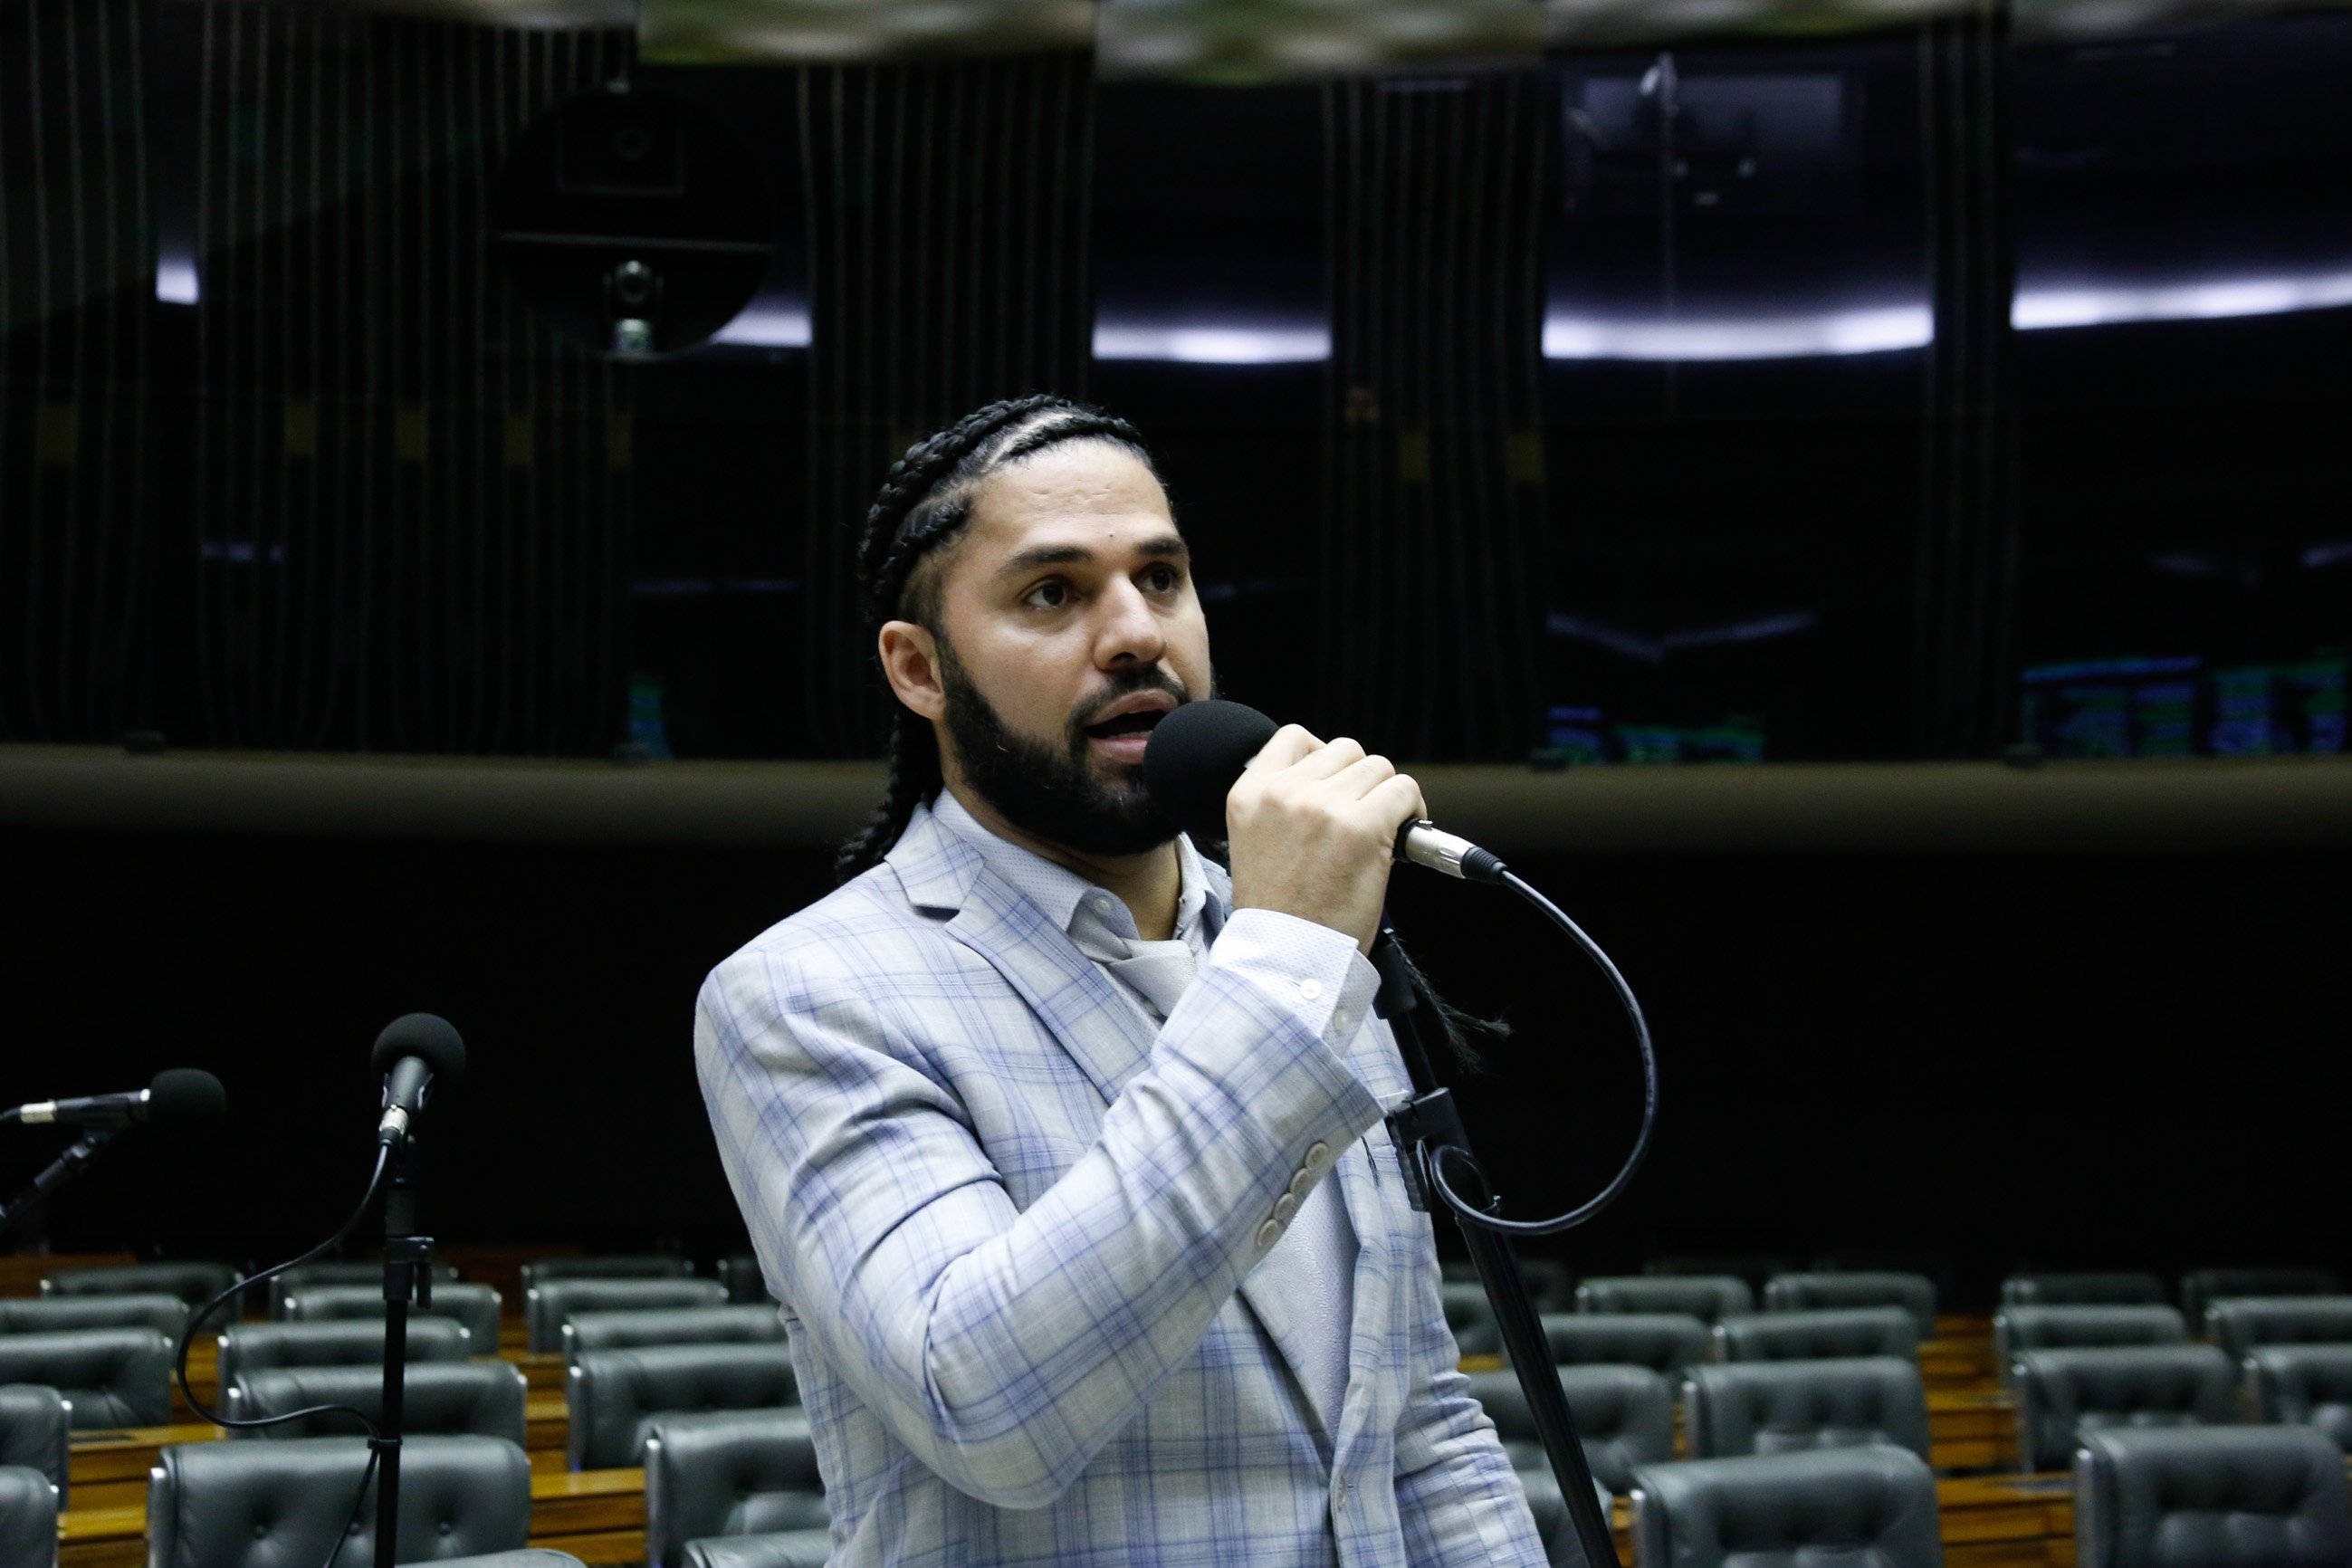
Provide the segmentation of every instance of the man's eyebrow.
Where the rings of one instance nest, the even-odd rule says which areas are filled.
[[[998,567],[994,574],[1000,578],[1016,576],[1044,566],[1092,563],[1097,558],[1092,551],[1082,544],[1039,545],[1015,552]],[[1181,535],[1170,531],[1140,542],[1134,549],[1135,555],[1149,559],[1189,562],[1190,548]]]

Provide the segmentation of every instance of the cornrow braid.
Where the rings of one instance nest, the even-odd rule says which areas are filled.
[[[908,585],[919,562],[968,523],[980,483],[997,469],[1053,446],[1081,439],[1108,440],[1152,468],[1150,456],[1134,427],[1092,406],[1045,393],[990,403],[915,445],[892,465],[861,529],[856,555],[872,637],[891,618],[912,618],[936,630],[934,605],[908,602]],[[836,876],[845,882],[878,863],[904,831],[916,807],[932,796],[944,783],[935,735],[929,723],[893,701],[888,783],[883,798],[866,825],[842,846],[834,860]]]

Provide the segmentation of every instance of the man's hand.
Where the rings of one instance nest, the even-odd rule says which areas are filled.
[[[1226,807],[1235,908],[1265,908],[1316,921],[1349,935],[1366,953],[1377,930],[1397,835],[1404,824],[1427,814],[1419,785],[1381,756],[1369,755],[1357,742],[1345,738],[1325,742],[1297,725],[1285,725],[1253,759],[1229,794]]]

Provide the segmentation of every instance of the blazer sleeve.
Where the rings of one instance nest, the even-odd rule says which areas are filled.
[[[698,997],[696,1062],[725,1167],[755,1239],[802,1322],[855,1392],[902,1443],[949,1483],[995,1507],[1042,1507],[1059,1496],[1187,1356],[1262,1252],[1258,1230],[1312,1143],[1349,1141],[1380,1119],[1381,1109],[1327,1039],[1370,999],[1349,977],[1355,949],[1340,933],[1302,959],[1296,931],[1253,941],[1253,923],[1290,917],[1239,910],[1139,1070],[1107,1110],[1097,1137],[1027,1210],[1016,1210],[957,1096],[929,1073],[911,1008],[887,1006],[855,944],[805,940],[753,946],[714,970]],[[1052,1152],[998,1148],[998,1158],[1055,1157]],[[1328,966],[1329,984],[1302,973],[1300,964]]]

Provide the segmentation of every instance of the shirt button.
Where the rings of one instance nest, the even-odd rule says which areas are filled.
[[[1299,994],[1304,1000],[1310,1002],[1318,1000],[1323,994],[1324,988],[1318,980],[1310,978],[1301,982],[1298,988]]]
[[[1272,1219],[1268,1219],[1259,1226],[1254,1237],[1255,1245],[1261,1250],[1269,1248],[1281,1235],[1281,1226]]]
[[[1286,1226],[1297,1210],[1297,1199],[1286,1193],[1278,1198],[1273,1211],[1272,1220],[1278,1226]]]

